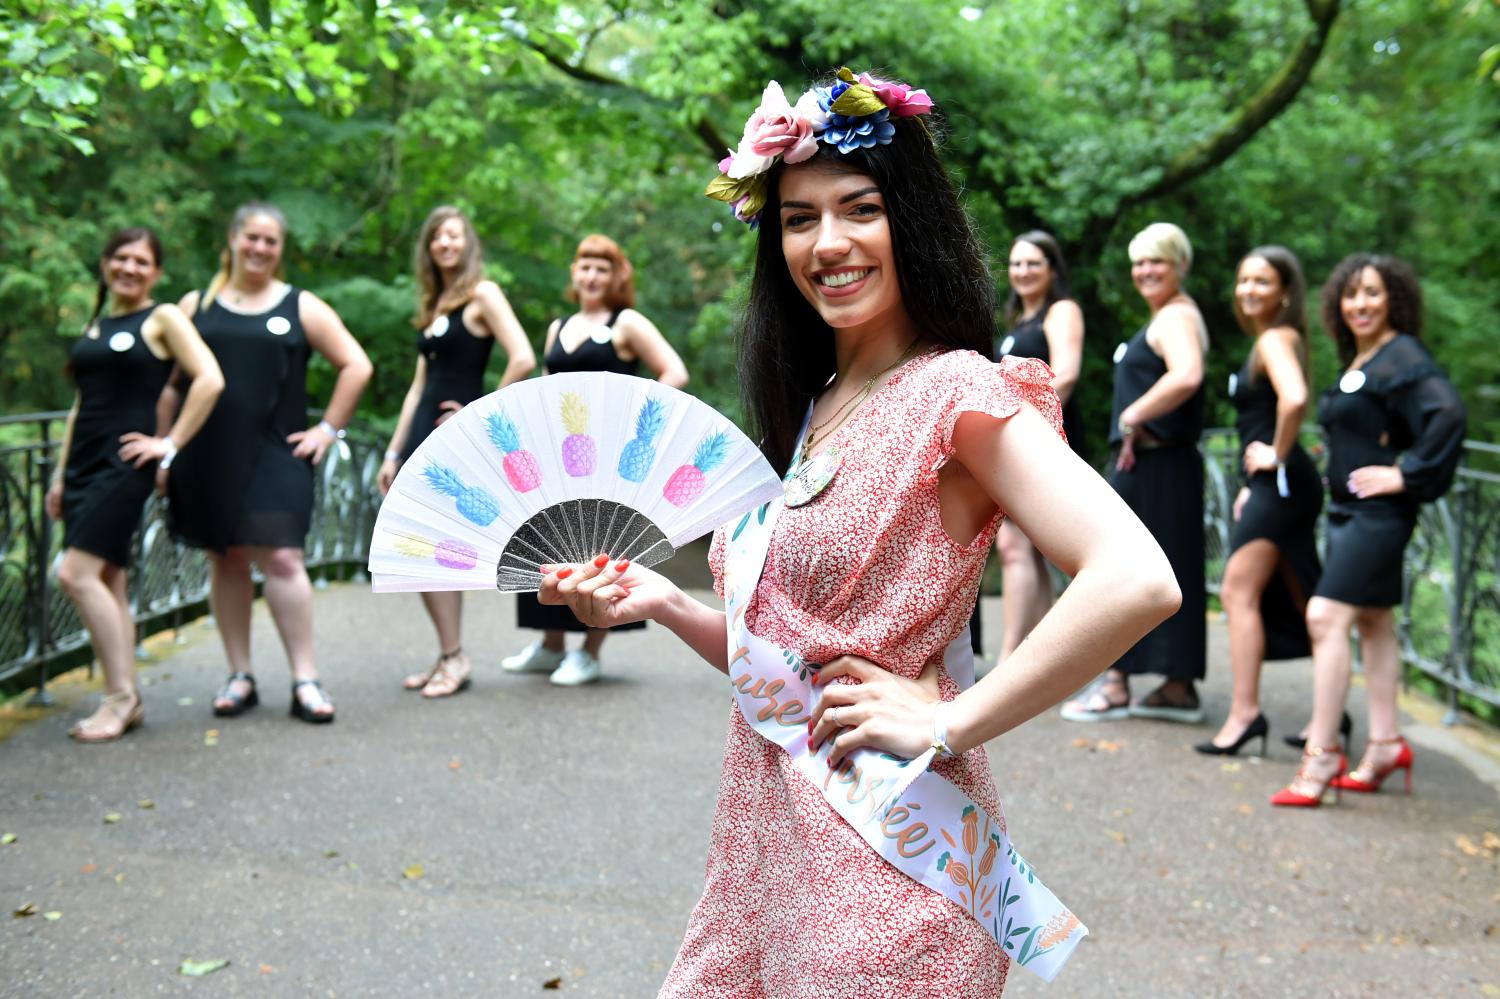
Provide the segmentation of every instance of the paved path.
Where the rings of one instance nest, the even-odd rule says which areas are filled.
[[[430,630],[414,596],[376,596],[349,584],[317,596],[319,650],[340,720],[326,729],[287,718],[284,661],[260,604],[253,637],[265,704],[241,719],[213,720],[207,705],[224,669],[216,635],[205,621],[188,627],[184,644],[157,643],[160,661],[144,670],[148,725],[116,746],[75,747],[64,731],[93,695],[81,678],[56,685],[61,711],[0,713],[11,732],[0,744],[0,831],[18,838],[0,849],[0,901],[8,912],[30,902],[36,916],[0,916],[0,995],[544,996],[556,978],[562,995],[651,997],[666,971],[699,888],[729,701],[724,681],[658,628],[611,640],[605,682],[578,691],[553,688],[541,677],[503,677],[496,660],[520,644],[508,599],[470,596],[467,646],[480,664],[473,690],[433,704],[400,689],[399,676],[430,657]],[[1188,748],[1208,730],[1137,721],[1077,726],[1046,715],[990,747],[1012,831],[1027,856],[1093,929],[1075,959],[1051,987],[1017,970],[1006,996],[1500,996],[1500,755],[1493,734],[1440,728],[1435,707],[1411,703],[1410,733],[1417,753],[1416,795],[1347,796],[1341,806],[1288,815],[1264,801],[1295,769],[1296,753],[1275,743],[1267,760],[1210,761]],[[1308,667],[1300,662],[1267,670],[1267,707],[1278,737],[1304,718]],[[1222,626],[1215,626],[1207,704],[1217,718],[1227,702]],[[182,960],[228,959],[229,966],[199,980],[176,973]],[[999,602],[986,602],[991,635],[999,634]]]

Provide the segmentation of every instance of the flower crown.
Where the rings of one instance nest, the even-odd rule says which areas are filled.
[[[756,227],[767,197],[767,173],[779,157],[792,165],[813,157],[819,141],[832,145],[842,154],[892,142],[896,129],[890,118],[922,115],[931,111],[933,104],[925,90],[915,90],[904,84],[877,80],[863,73],[856,78],[848,68],[839,69],[836,83],[829,87],[814,87],[803,94],[794,106],[789,104],[779,82],[771,81],[764,90],[760,105],[748,120],[737,149],[719,163],[720,176],[708,185],[705,195],[732,205],[735,217]]]

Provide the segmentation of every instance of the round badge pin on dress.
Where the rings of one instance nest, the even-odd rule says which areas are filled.
[[[131,349],[135,343],[135,337],[131,332],[125,331],[119,331],[112,335],[108,342],[110,349],[117,352],[125,352]]]
[[[1119,364],[1125,355],[1128,348],[1127,343],[1121,342],[1116,348],[1113,354],[1113,363]]]
[[[611,343],[613,339],[614,333],[613,328],[600,324],[596,324],[593,328],[590,334],[591,339],[596,343],[601,345]]]
[[[429,335],[434,338],[441,338],[449,331],[449,320],[446,314],[440,314],[433,320],[428,329]]]
[[[268,331],[274,335],[281,336],[287,335],[290,331],[291,327],[290,321],[284,316],[270,316],[266,322],[266,327]]]
[[[1349,370],[1342,376],[1339,382],[1339,387],[1342,392],[1350,394],[1358,392],[1366,383],[1366,374],[1361,370]]]
[[[1231,398],[1236,394],[1239,381],[1237,373],[1231,373],[1228,377],[1228,394]]]
[[[1008,355],[1014,346],[1015,340],[1014,335],[1008,335],[1000,342],[998,354],[1002,356]]]
[[[798,463],[789,471],[784,484],[785,505],[790,508],[800,507],[810,502],[830,484],[842,464],[842,455],[837,447],[831,446],[818,454]]]

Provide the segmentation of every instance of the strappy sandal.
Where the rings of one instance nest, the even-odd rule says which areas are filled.
[[[88,744],[116,741],[132,729],[143,723],[143,706],[138,690],[130,689],[105,696],[102,700],[99,709],[92,715],[75,723],[69,730],[69,734],[75,741]],[[98,721],[102,716],[107,716],[108,721]],[[128,708],[122,706],[130,704]]]
[[[1079,697],[1064,704],[1060,712],[1062,719],[1077,722],[1089,722],[1124,719],[1130,716],[1128,688],[1123,680],[1106,674],[1098,680]],[[1112,687],[1118,687],[1124,698],[1118,701],[1111,700],[1104,691]]]
[[[422,696],[426,698],[440,698],[454,695],[470,687],[472,667],[469,660],[460,649],[442,655],[430,678],[422,689]]]
[[[317,709],[327,705],[331,710],[333,705],[323,688],[320,681],[316,679],[295,680],[291,688],[290,715],[310,724],[323,724],[332,723],[336,718],[333,710],[321,713]],[[306,703],[298,695],[298,690],[303,687],[311,687],[316,694],[309,699],[312,703]]]
[[[235,672],[228,677],[223,688],[215,696],[215,702],[213,706],[213,715],[221,717],[232,717],[240,715],[259,704],[258,693],[254,676],[246,672]],[[232,684],[237,681],[241,681],[249,684],[249,692],[242,696],[236,695]],[[227,704],[220,704],[219,701],[227,701]]]
[[[404,689],[411,691],[421,690],[429,683],[442,667],[443,658],[439,657],[427,670],[412,673],[405,677],[402,683]]]

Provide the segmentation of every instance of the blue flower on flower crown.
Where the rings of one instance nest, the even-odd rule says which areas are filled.
[[[819,98],[819,105],[828,117],[826,126],[819,136],[820,140],[836,147],[840,153],[848,154],[859,148],[869,148],[877,144],[889,144],[895,136],[895,125],[889,121],[890,111],[885,109],[870,115],[858,116],[835,113],[831,110],[832,106],[849,87],[849,83],[841,81],[830,88],[816,88]]]

